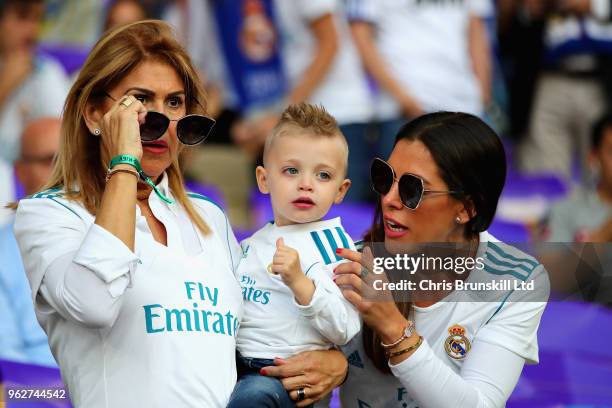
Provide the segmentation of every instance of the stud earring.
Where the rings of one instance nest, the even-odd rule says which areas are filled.
[[[458,215],[455,219],[455,220],[457,224],[461,224],[461,219]]]
[[[101,133],[100,129],[96,128],[95,128],[93,132],[95,134],[93,135],[99,136]]]

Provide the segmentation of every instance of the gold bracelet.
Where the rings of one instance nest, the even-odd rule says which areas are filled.
[[[119,168],[120,169],[114,168],[116,169],[108,169],[107,172],[105,181],[108,182],[113,175],[117,173],[128,173],[134,175],[138,180],[140,177],[139,173],[136,170]]]
[[[387,353],[387,357],[388,359],[399,356],[401,355],[417,349],[422,343],[423,341],[423,337],[419,336],[417,343],[404,349],[397,351],[398,352]]]

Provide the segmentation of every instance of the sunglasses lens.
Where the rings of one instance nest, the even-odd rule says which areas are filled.
[[[411,209],[416,209],[421,199],[423,192],[423,186],[422,181],[418,178],[409,174],[405,174],[400,177],[398,188],[399,186],[399,193],[402,203]]]
[[[371,165],[371,169],[370,174],[372,187],[375,192],[381,195],[387,194],[390,190],[393,184],[393,172],[391,167],[387,163],[382,160],[378,159],[374,159]]]
[[[164,115],[160,113],[151,111],[147,113],[144,123],[140,125],[140,136],[142,141],[151,141],[155,140],[159,138],[164,134],[167,129],[169,125],[169,119]]]
[[[215,123],[213,119],[200,115],[189,115],[179,120],[177,124],[177,136],[182,143],[188,145],[195,145],[204,141],[212,129]]]

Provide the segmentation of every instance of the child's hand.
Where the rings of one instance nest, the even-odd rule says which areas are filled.
[[[291,287],[300,277],[305,276],[301,269],[299,255],[295,249],[285,245],[283,239],[279,238],[276,242],[276,251],[274,255],[271,270],[274,274],[280,275],[286,285]]]
[[[299,253],[294,249],[285,245],[283,239],[279,238],[276,242],[276,251],[274,255],[271,270],[272,273],[280,275],[283,281],[293,292],[298,302],[303,305],[309,304],[312,298],[315,288],[313,283],[303,272],[300,265]]]

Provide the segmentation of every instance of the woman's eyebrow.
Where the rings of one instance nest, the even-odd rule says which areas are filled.
[[[153,91],[145,88],[135,87],[131,87],[125,91],[126,93],[131,91],[135,91],[140,92],[146,95],[153,96],[157,94]],[[184,95],[186,91],[182,90],[178,90],[167,94],[166,96],[173,96]]]
[[[124,92],[126,93],[132,91],[137,91],[147,95],[155,95],[155,92],[151,90],[143,88],[137,87],[130,87]]]

